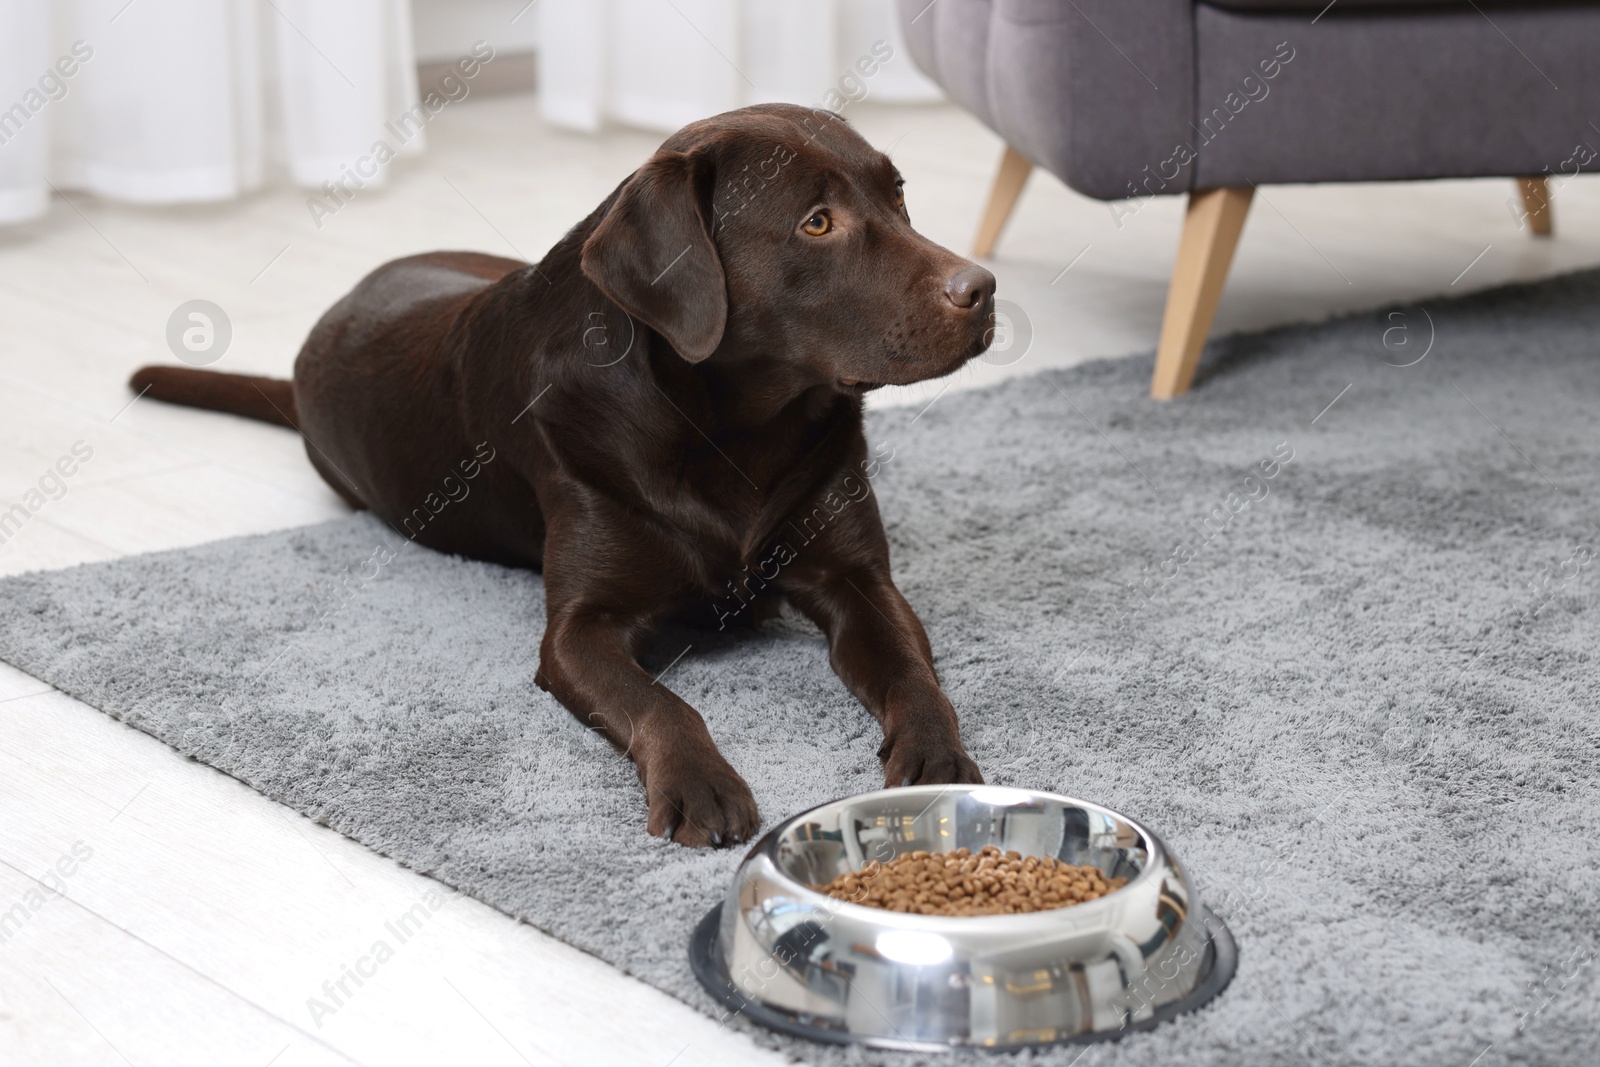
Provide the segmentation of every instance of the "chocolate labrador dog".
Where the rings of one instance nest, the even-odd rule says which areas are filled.
[[[648,801],[648,831],[691,846],[725,846],[751,837],[760,823],[751,789],[718,751],[700,715],[637,662],[643,642],[663,623],[687,615],[707,623],[760,620],[784,598],[825,632],[836,673],[883,727],[880,756],[887,784],[981,782],[938,681],[925,629],[891,579],[888,544],[867,478],[879,466],[863,438],[863,395],[873,387],[943,377],[986,349],[993,315],[994,276],[912,230],[897,169],[832,112],[765,104],[694,123],[675,134],[536,265],[464,251],[421,254],[382,265],[320,318],[296,360],[293,382],[180,368],[144,367],[129,383],[158,399],[280,422],[303,434],[311,463],[352,507],[369,509],[403,534],[439,551],[543,570],[548,612],[535,682],[634,761]],[[475,480],[470,493],[443,495],[459,474]]]

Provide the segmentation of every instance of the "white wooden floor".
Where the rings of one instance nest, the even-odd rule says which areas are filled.
[[[441,888],[9,668],[0,667],[0,917],[20,902],[27,922],[0,933],[0,1063],[9,1064],[236,1064],[255,1067],[332,1063],[613,1064],[654,1067],[781,1062],[673,1000],[468,898],[451,899],[332,1014],[316,1020],[306,1004],[385,934],[384,924]],[[121,383],[137,364],[168,360],[163,331],[170,311],[193,297],[216,301],[231,317],[235,339],[217,369],[285,374],[312,320],[364,272],[393,256],[445,246],[536,257],[648,154],[658,138],[625,130],[590,139],[544,128],[528,97],[502,97],[452,106],[429,129],[432,151],[315,228],[301,194],[278,190],[237,204],[166,210],[125,208],[74,196],[45,221],[0,235],[0,508],[20,498],[79,440],[94,454],[1,550],[0,574],[50,568],[307,523],[345,514],[288,431],[131,399]],[[1535,242],[1512,225],[1507,181],[1265,189],[1250,219],[1216,329],[1229,332],[1600,264],[1600,185],[1585,178],[1556,192],[1556,240]],[[999,251],[1000,294],[1022,306],[1034,329],[1032,349],[1007,368],[977,364],[952,379],[880,396],[874,403],[931,403],[943,390],[1153,345],[1182,206],[1177,200],[1152,201],[1119,228],[1108,210],[1037,174]],[[906,172],[912,220],[937,240],[966,249],[1000,148],[994,138],[953,108],[858,108],[857,122]],[[42,897],[40,879],[66,892]]]

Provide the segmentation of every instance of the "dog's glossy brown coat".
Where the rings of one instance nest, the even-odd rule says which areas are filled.
[[[726,845],[752,836],[760,821],[749,787],[719,753],[698,713],[637,662],[642,643],[667,619],[686,615],[713,624],[749,598],[754,619],[785,597],[825,632],[837,674],[882,725],[886,783],[978,782],[981,776],[962,746],[954,709],[939,687],[925,630],[891,580],[888,548],[875,499],[860,479],[875,466],[862,433],[862,393],[874,384],[915,382],[951,372],[986,346],[994,288],[992,275],[916,234],[901,203],[897,170],[832,113],[767,104],[686,126],[535,265],[472,253],[436,253],[397,260],[373,272],[317,323],[298,358],[291,385],[170,368],[145,368],[132,381],[155,397],[288,422],[302,431],[314,466],[344,497],[431,548],[544,570],[548,614],[535,681],[634,760],[647,793],[649,831],[691,845]],[[825,532],[774,557],[774,547],[827,502]],[[471,492],[442,506],[444,478],[472,471]]]

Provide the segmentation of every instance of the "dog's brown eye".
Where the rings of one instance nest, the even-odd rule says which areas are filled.
[[[827,233],[831,228],[831,220],[826,212],[817,212],[807,219],[802,228],[807,235],[819,236]]]
[[[897,207],[904,206],[905,200],[903,182],[897,182],[895,189],[895,203]]]

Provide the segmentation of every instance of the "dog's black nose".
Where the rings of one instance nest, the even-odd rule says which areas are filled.
[[[959,270],[948,279],[944,288],[945,295],[957,308],[968,309],[980,306],[995,293],[996,279],[990,271],[976,264],[969,264]]]

